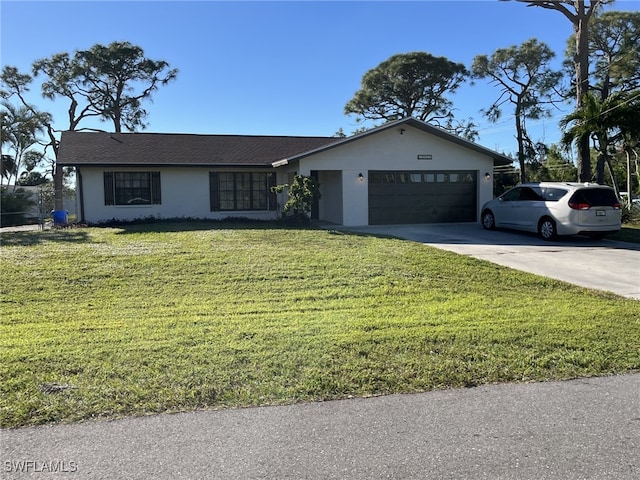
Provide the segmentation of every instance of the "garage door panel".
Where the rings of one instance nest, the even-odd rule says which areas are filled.
[[[369,173],[369,224],[429,223],[464,222],[476,221],[477,209],[477,172],[469,171],[438,171],[406,172],[377,171]]]

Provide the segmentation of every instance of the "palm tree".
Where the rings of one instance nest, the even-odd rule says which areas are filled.
[[[602,109],[600,103],[593,94],[586,94],[583,99],[582,103],[582,107],[577,109],[573,112],[560,120],[559,124],[564,131],[561,141],[565,146],[569,147],[574,143],[577,147],[586,141],[588,142],[594,131],[600,129],[599,120],[600,113]]]
[[[640,147],[640,91],[630,93],[627,99],[620,103],[614,114],[617,120],[619,131],[618,137],[622,144],[622,149],[625,153],[627,166],[627,179],[626,190],[629,196],[625,205],[629,210],[632,205],[631,160],[633,155],[635,155],[636,161],[636,177],[639,174],[637,166],[638,150]]]
[[[606,162],[612,176],[613,186],[618,190],[607,148],[616,141],[632,143],[634,138],[637,145],[638,127],[640,112],[638,105],[640,93],[636,91],[630,93],[616,92],[601,100],[591,92],[584,96],[581,108],[566,116],[560,121],[560,125],[565,131],[562,137],[562,143],[569,146],[573,143],[578,144],[586,139],[592,139],[595,148],[598,153],[598,159],[596,171],[596,181],[600,184],[604,183],[604,166]]]
[[[38,143],[38,134],[45,131],[45,123],[50,121],[50,115],[45,113],[35,112],[25,107],[17,107],[5,101],[1,104],[4,110],[2,112],[2,143],[3,151],[6,144],[10,154],[2,153],[2,176],[9,181],[13,177],[17,179],[23,163],[31,148]]]
[[[1,153],[0,172],[0,188],[2,185],[2,179],[6,179],[7,181],[13,176],[17,175],[15,159],[12,155]],[[1,126],[0,137],[2,141],[2,147],[8,142],[10,131],[8,122],[9,120],[8,115],[3,110],[0,114]]]
[[[13,176],[15,176],[17,171],[15,162],[14,157],[10,155],[6,155],[2,154],[1,156],[0,173],[0,188],[2,185],[2,179],[6,179],[7,181]]]

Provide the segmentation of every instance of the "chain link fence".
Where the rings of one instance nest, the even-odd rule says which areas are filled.
[[[52,214],[54,206],[54,191],[53,186],[48,184],[40,186],[3,186],[1,191],[0,208],[0,227],[28,225],[37,225],[43,228],[52,221]],[[75,202],[75,191],[64,191],[64,210],[69,218],[74,217],[76,209]]]

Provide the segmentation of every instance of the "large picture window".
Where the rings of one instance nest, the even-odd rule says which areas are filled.
[[[210,172],[210,189],[211,211],[256,210],[271,210],[275,208],[275,202],[270,188],[275,184],[275,174],[263,172]]]
[[[104,183],[105,205],[142,205],[161,204],[160,172],[104,172]]]

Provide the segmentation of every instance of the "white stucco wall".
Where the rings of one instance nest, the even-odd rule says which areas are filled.
[[[276,218],[278,212],[272,211],[226,211],[210,212],[209,181],[209,173],[212,169],[195,167],[183,168],[170,167],[160,168],[116,168],[82,167],[79,171],[82,185],[84,208],[84,220],[91,223],[98,223],[108,221],[112,219],[123,220],[133,220],[151,217],[159,219],[189,218],[210,219],[222,219],[228,217],[241,217],[266,220]],[[137,205],[125,206],[104,204],[104,171],[132,172],[149,171],[159,171],[161,184],[161,204],[155,205]]]
[[[297,172],[308,176],[312,170],[323,171],[342,170],[342,223],[346,226],[366,225],[368,221],[368,170],[422,171],[427,170],[468,170],[477,172],[478,190],[477,206],[479,211],[483,203],[493,198],[493,179],[485,179],[485,173],[493,173],[493,160],[488,156],[409,126],[403,124],[404,133],[400,135],[400,127],[388,129],[302,159],[297,166]],[[432,155],[430,160],[419,160],[417,155]],[[358,177],[361,172],[365,181],[360,181]]]
[[[317,171],[321,187],[322,198],[319,203],[319,219],[349,226],[367,225],[368,221],[368,175],[371,170],[422,171],[475,171],[478,183],[477,204],[479,220],[481,206],[493,197],[493,178],[486,179],[484,174],[493,172],[493,162],[492,157],[402,123],[402,126],[388,128],[284,165],[276,170],[276,184],[287,183],[292,172],[310,176],[312,171]],[[152,217],[159,218],[196,218],[219,219],[227,217],[241,217],[266,220],[276,218],[287,199],[286,193],[278,194],[278,209],[273,211],[235,211],[211,212],[209,194],[209,168],[190,167],[138,168],[110,168],[109,171],[161,171],[162,205],[126,206],[104,205],[104,187],[103,172],[107,169],[98,167],[81,167],[78,172],[82,177],[82,187],[85,221],[96,223],[113,219],[130,220]],[[420,160],[418,156],[431,156]],[[359,174],[364,175],[360,181]]]

